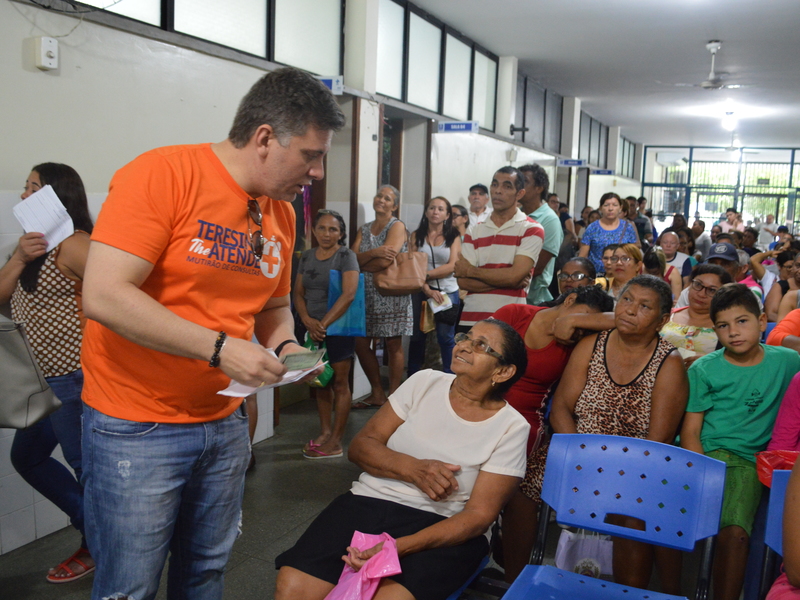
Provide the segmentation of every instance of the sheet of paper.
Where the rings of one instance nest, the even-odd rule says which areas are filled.
[[[429,298],[428,302],[434,314],[447,309],[453,306],[452,302],[448,294],[442,292],[443,301],[439,304],[436,303],[433,298]]]
[[[320,366],[324,366],[328,362],[324,362],[310,368],[302,370],[288,371],[280,381],[275,383],[256,387],[247,386],[232,380],[229,386],[223,390],[216,392],[220,395],[235,397],[242,397],[247,396],[261,390],[282,386],[297,381]]]
[[[13,213],[26,233],[35,232],[43,233],[48,245],[48,252],[74,233],[74,227],[72,219],[51,186],[46,185],[12,208]]]

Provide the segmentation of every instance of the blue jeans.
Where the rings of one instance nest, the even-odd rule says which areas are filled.
[[[204,423],[181,424],[141,423],[110,417],[88,406],[84,407],[83,442],[86,530],[89,544],[97,564],[92,594],[94,600],[119,596],[145,600],[154,599],[168,552],[170,556],[167,597],[181,600],[222,599],[223,573],[239,531],[245,471],[250,457],[247,415],[243,404],[229,417]]]
[[[81,475],[81,418],[83,407],[81,396],[83,381],[82,369],[66,375],[46,378],[48,383],[63,405],[44,419],[25,429],[16,431],[10,454],[12,465],[25,481],[69,516],[72,525],[84,535],[83,489],[79,482]],[[52,453],[59,444],[67,462],[74,471],[75,476],[63,464],[52,457]]]
[[[421,304],[427,297],[421,293],[412,297],[414,316],[414,332],[410,340],[408,356],[408,377],[421,369],[424,360],[426,335],[420,331]],[[454,340],[455,330],[455,325],[447,325],[437,322],[435,328],[441,355],[444,372],[451,373],[452,354],[455,344]],[[447,293],[453,304],[457,306],[460,302],[458,292]]]

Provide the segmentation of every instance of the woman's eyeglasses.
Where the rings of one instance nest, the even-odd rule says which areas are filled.
[[[262,212],[260,206],[256,200],[250,199],[248,202],[248,230],[250,246],[255,257],[260,260],[262,256],[265,240],[262,227]],[[251,219],[259,229],[251,232],[250,223]]]
[[[697,292],[704,292],[707,296],[712,296],[718,291],[719,287],[710,286],[706,286],[702,284],[699,280],[696,279],[691,282],[691,288]]]
[[[603,260],[608,262],[612,264],[619,262],[626,265],[630,263],[633,259],[632,257],[628,256],[616,257],[618,256],[613,256]]]
[[[458,333],[453,337],[456,344],[464,342],[468,343],[471,345],[473,352],[480,354],[486,354],[494,357],[500,361],[504,362],[502,355],[491,348],[485,340],[478,338],[473,339],[467,333]]]
[[[331,210],[327,209],[321,209],[317,211],[318,216],[319,215],[330,215],[337,218],[342,218],[341,214],[336,211]]]
[[[571,274],[562,272],[558,274],[558,281],[565,281],[569,280],[574,281],[580,281],[589,276],[584,273],[580,272],[573,273]]]

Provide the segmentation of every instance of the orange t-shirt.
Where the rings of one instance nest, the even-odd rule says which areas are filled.
[[[295,214],[291,203],[260,197],[263,235],[266,241],[260,265],[250,249],[247,210],[248,195],[234,180],[207,144],[159,148],[141,155],[116,173],[92,234],[92,239],[125,251],[153,263],[153,270],[140,288],[179,317],[216,331],[224,330],[230,337],[252,340],[255,316],[271,298],[290,294],[292,254],[295,240]],[[88,320],[81,353],[85,376],[83,399],[88,405],[110,416],[140,422],[186,423],[202,422],[228,417],[242,400],[216,394],[231,382],[220,369],[208,367],[208,361],[181,357],[141,347],[94,321]]]

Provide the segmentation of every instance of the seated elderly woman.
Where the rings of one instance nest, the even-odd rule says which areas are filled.
[[[674,441],[688,399],[688,382],[682,359],[674,346],[660,336],[659,332],[668,320],[672,306],[672,293],[669,285],[661,279],[648,275],[640,275],[630,280],[620,293],[614,312],[614,329],[585,337],[574,349],[554,397],[550,421],[554,433],[586,433],[627,436],[670,443]],[[613,568],[615,580],[621,584],[646,588],[650,580],[654,550],[652,546],[628,540],[614,539]],[[663,589],[666,593],[680,594],[680,560],[678,552],[656,547],[655,551]],[[535,451],[528,463],[532,484],[529,497],[538,502],[548,447],[547,443]],[[618,524],[635,528],[642,527],[641,521],[621,516]]]
[[[520,482],[525,470],[525,448],[530,426],[521,415],[501,398],[525,371],[527,364],[525,344],[511,326],[490,318],[475,324],[468,334],[457,334],[452,364],[453,375],[424,369],[408,379],[357,435],[349,447],[349,458],[365,470],[347,493],[337,498],[321,513],[293,548],[277,557],[275,566],[279,569],[276,599],[324,599],[338,580],[345,562],[357,569],[381,548],[348,549],[354,531],[372,534],[387,533],[396,539],[402,573],[382,580],[375,599],[444,599],[466,581],[490,550],[485,535]]]

